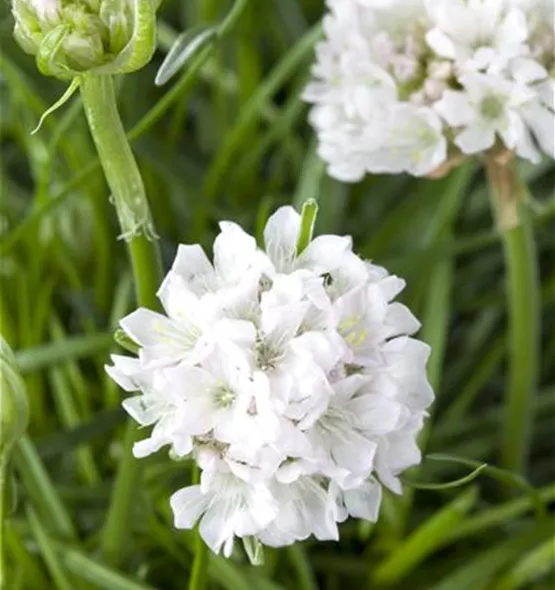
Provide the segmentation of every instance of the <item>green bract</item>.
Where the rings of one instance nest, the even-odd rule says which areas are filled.
[[[12,9],[15,19],[14,36],[25,52],[35,55],[37,66],[42,73],[64,79],[88,72],[103,74],[110,74],[130,72],[140,68],[149,61],[155,48],[156,39],[155,28],[155,13],[158,3],[154,0],[14,0]]]

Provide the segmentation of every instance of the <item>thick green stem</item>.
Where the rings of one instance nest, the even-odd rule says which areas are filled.
[[[117,212],[123,235],[127,242],[133,272],[138,305],[153,308],[157,307],[156,293],[161,279],[160,257],[143,182],[118,113],[111,76],[84,75],[81,80],[81,93],[88,122],[112,196]],[[137,426],[130,422],[125,436],[123,454],[116,479],[103,536],[102,548],[109,561],[115,565],[120,563],[130,545],[129,541],[132,531],[132,513],[135,504],[132,500],[139,483],[140,474],[139,463],[132,457],[132,447],[138,435]]]
[[[530,443],[531,403],[536,390],[539,370],[539,316],[540,312],[537,258],[533,237],[523,199],[526,189],[519,180],[513,163],[501,163],[492,158],[486,162],[492,202],[503,247],[506,270],[506,287],[509,322],[509,355],[508,378],[505,402],[505,414],[502,444],[502,466],[506,469],[521,473],[525,472]]]

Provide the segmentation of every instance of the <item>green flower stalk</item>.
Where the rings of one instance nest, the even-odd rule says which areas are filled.
[[[151,240],[155,235],[142,180],[117,113],[110,75],[133,72],[148,63],[156,47],[156,12],[159,2],[155,0],[14,0],[12,9],[15,19],[14,36],[25,52],[35,56],[37,67],[42,74],[72,82],[61,98],[43,114],[36,131],[46,116],[64,104],[80,86],[87,116],[119,217],[123,237],[128,240],[143,233]]]
[[[25,51],[34,55],[40,73],[72,82],[63,96],[44,114],[43,118],[68,100],[75,90],[80,89],[84,110],[117,213],[122,235],[126,239],[133,273],[138,306],[153,308],[158,306],[156,292],[161,280],[161,267],[158,245],[143,181],[118,112],[112,76],[131,72],[143,67],[150,59],[156,46],[155,15],[159,2],[155,0],[14,0],[13,11],[16,22],[14,36]],[[129,544],[132,505],[128,495],[137,487],[140,475],[139,469],[130,452],[137,432],[130,423],[125,440],[125,453],[118,470],[103,535],[102,550],[108,560],[115,565],[122,561]]]
[[[538,258],[526,203],[527,189],[518,176],[516,163],[510,154],[501,153],[486,160],[486,168],[489,180],[492,206],[503,248],[505,262],[509,328],[509,365],[503,426],[502,451],[502,466],[507,470],[525,474],[530,450],[531,418],[531,404],[536,394],[540,369],[540,315]]]
[[[109,74],[132,72],[142,67],[150,60],[156,45],[155,13],[157,5],[153,0],[14,0],[12,11],[15,19],[14,36],[25,52],[35,56],[38,69],[42,74],[65,79],[71,79],[84,73]]]

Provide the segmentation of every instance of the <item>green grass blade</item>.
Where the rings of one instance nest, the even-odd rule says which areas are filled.
[[[56,547],[61,560],[67,569],[80,578],[91,583],[95,589],[102,590],[156,590],[151,586],[138,582],[123,574],[91,558],[77,549],[58,543]]]
[[[404,578],[420,563],[444,543],[450,531],[454,529],[462,522],[466,515],[474,506],[478,498],[477,488],[470,488],[464,492],[428,519],[417,529],[375,569],[371,577],[376,584],[393,584]]]
[[[38,546],[47,567],[51,575],[57,590],[76,590],[76,586],[70,578],[63,567],[55,550],[49,538],[38,517],[32,508],[28,508],[27,513],[27,517]]]
[[[534,526],[523,533],[517,536],[496,544],[491,548],[481,552],[438,583],[430,588],[430,590],[485,590],[490,584],[493,578],[509,566],[516,559],[551,534],[555,523],[551,521],[543,524],[538,527]]]
[[[248,102],[244,105],[235,125],[229,132],[216,158],[207,173],[205,184],[205,195],[210,200],[214,198],[226,171],[232,160],[233,155],[240,145],[245,135],[249,133],[253,124],[258,118],[263,107],[284,82],[308,55],[321,34],[321,28],[319,24],[308,31],[275,67]]]
[[[517,590],[524,587],[529,587],[540,578],[548,575],[555,570],[555,535],[535,548],[523,557],[493,586],[491,590]]]
[[[18,365],[22,374],[27,375],[65,362],[71,360],[75,360],[92,356],[101,352],[108,350],[113,341],[111,334],[99,333],[87,335],[70,337],[61,341],[53,342],[32,348],[17,351],[16,356]]]
[[[49,523],[48,529],[54,534],[61,538],[76,538],[76,532],[71,518],[59,496],[55,486],[52,482],[30,439],[25,435],[19,441],[16,447],[15,458],[15,465],[24,482],[26,491],[34,505],[40,513],[43,521]]]
[[[287,548],[287,552],[290,560],[297,574],[297,586],[298,590],[318,590],[318,588],[309,558],[302,544],[296,543]]]

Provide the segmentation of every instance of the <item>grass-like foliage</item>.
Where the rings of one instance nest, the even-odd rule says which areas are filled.
[[[437,395],[422,442],[425,456],[421,467],[407,474],[404,496],[387,495],[376,526],[351,520],[341,526],[340,543],[308,541],[280,550],[266,549],[264,565],[252,567],[239,543],[231,559],[208,554],[206,590],[335,590],[347,588],[434,590],[552,589],[555,561],[553,507],[555,503],[555,213],[553,161],[519,169],[531,195],[526,201],[540,269],[541,359],[526,346],[509,349],[506,268],[501,241],[492,217],[485,172],[478,161],[468,162],[439,181],[401,176],[372,176],[353,186],[327,178],[299,94],[307,80],[323,7],[322,0],[249,0],[234,18],[225,20],[234,4],[231,0],[166,0],[158,12],[158,50],[146,68],[115,79],[118,105],[141,171],[166,271],[179,243],[212,244],[219,219],[234,220],[259,237],[268,216],[279,205],[317,199],[319,212],[314,233],[352,234],[357,252],[408,280],[403,298],[424,324],[419,336],[434,347],[428,373]],[[128,450],[121,392],[103,371],[110,353],[123,350],[113,337],[119,319],[136,307],[131,267],[109,192],[86,122],[79,93],[45,120],[39,132],[30,135],[42,114],[64,91],[68,84],[39,74],[32,58],[24,54],[11,37],[13,19],[4,3],[1,16],[0,175],[0,327],[23,377],[29,408],[28,429],[15,445],[3,477],[2,581],[6,590],[181,590],[188,585],[198,544],[194,534],[173,529],[168,495],[194,478],[192,464],[171,461],[163,451],[140,462],[139,473],[127,495],[130,519],[121,527],[110,507],[119,466]],[[521,393],[532,402],[521,407],[531,425],[527,436],[514,432],[519,447],[508,452],[527,458],[522,473],[503,470],[503,449],[519,416],[509,410],[507,374],[517,374],[532,361],[540,367],[538,391]],[[181,32],[193,29],[201,37],[190,53],[166,62],[156,86],[157,71]]]

